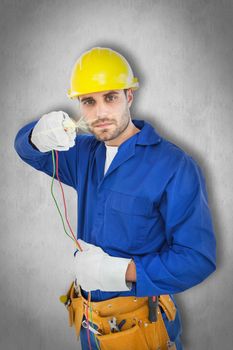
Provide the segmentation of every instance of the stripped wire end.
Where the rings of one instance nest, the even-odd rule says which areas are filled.
[[[85,132],[90,132],[88,124],[85,119],[83,115],[82,117],[80,117],[78,121],[73,120],[75,119],[69,118],[70,119],[65,118],[62,123],[63,125],[64,130],[67,132],[72,133],[76,131],[77,133],[78,129],[79,129]]]

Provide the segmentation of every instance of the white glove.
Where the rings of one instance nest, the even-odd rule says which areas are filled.
[[[44,115],[39,119],[32,132],[31,141],[41,152],[45,152],[53,150],[57,150],[62,151],[67,150],[75,144],[76,131],[76,127],[75,123],[68,115],[68,114],[62,111],[55,111]]]
[[[131,259],[115,257],[110,256],[106,253],[99,247],[85,242],[79,239],[78,241],[83,251],[76,253],[75,258],[75,272],[77,281],[85,291],[90,291],[98,289],[104,291],[129,291],[132,284],[128,283],[129,286],[127,286],[125,278],[127,268],[129,263],[130,263]]]

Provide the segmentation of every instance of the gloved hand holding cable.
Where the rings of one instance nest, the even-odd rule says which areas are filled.
[[[104,291],[129,291],[132,283],[126,282],[125,277],[128,266],[132,259],[121,258],[117,257],[113,257],[104,252],[101,248],[91,244],[85,242],[80,239],[78,240],[83,251],[78,251],[75,255],[75,272],[77,281],[85,291],[90,291],[98,289]]]
[[[43,152],[47,152],[52,150],[65,151],[74,146],[75,145],[76,129],[77,127],[75,123],[68,115],[68,114],[62,111],[55,111],[44,115],[39,119],[32,132],[31,138],[31,142],[37,147],[39,151]]]

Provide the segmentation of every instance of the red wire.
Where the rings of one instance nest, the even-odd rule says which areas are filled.
[[[89,296],[88,294],[88,299],[87,304],[86,313],[85,317],[86,315],[87,329],[87,334],[89,349],[92,350],[91,342],[90,337],[89,321],[88,308],[89,310]]]
[[[65,197],[63,187],[59,177],[58,168],[58,151],[55,150],[56,158],[56,174],[59,184],[61,188],[63,200],[65,212],[65,218],[71,233],[77,245],[79,250],[82,251],[82,249],[73,232],[71,225],[70,225],[67,213],[67,210]],[[90,292],[88,295],[88,299],[86,315],[87,329],[87,334],[89,349],[92,350],[91,342],[90,337],[90,333],[88,315],[88,311],[90,299]]]
[[[71,233],[74,239],[76,244],[77,244],[79,250],[82,251],[82,249],[74,234],[68,219],[66,203],[63,187],[60,180],[58,172],[58,151],[55,151],[56,157],[56,174],[59,184],[61,188],[63,200],[65,212],[65,216],[66,220],[67,223]]]

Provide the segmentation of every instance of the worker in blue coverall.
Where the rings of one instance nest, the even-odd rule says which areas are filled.
[[[81,115],[84,120],[88,133],[76,135],[75,123],[64,111],[51,112],[23,127],[18,133],[15,140],[15,148],[22,160],[37,169],[51,176],[53,172],[51,150],[59,150],[59,174],[62,182],[74,188],[78,194],[78,239],[84,250],[75,254],[74,267],[76,278],[81,287],[82,297],[87,298],[90,290],[92,301],[101,303],[106,300],[116,300],[121,297],[133,297],[139,300],[143,297],[167,295],[175,302],[173,294],[179,293],[200,283],[216,269],[216,245],[204,179],[201,169],[194,159],[181,149],[164,138],[146,121],[131,119],[130,109],[133,99],[133,93],[138,87],[138,82],[124,57],[111,49],[98,47],[85,52],[77,61],[72,73],[69,97],[78,99]],[[157,348],[183,349],[180,340],[181,325],[179,312],[177,308],[174,320],[168,320],[166,313],[162,312],[163,320],[170,340],[174,347],[161,345]],[[87,330],[81,327],[81,339],[82,349],[89,349]],[[94,332],[89,332],[92,349],[99,349]],[[119,346],[115,349],[138,349],[137,345]],[[148,344],[145,349],[155,350]],[[102,349],[114,349],[110,346]]]

